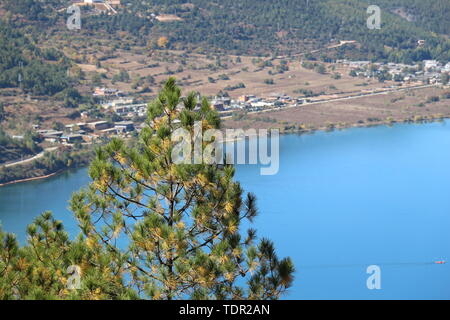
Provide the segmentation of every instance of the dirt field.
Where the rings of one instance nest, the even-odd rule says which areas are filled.
[[[239,128],[280,128],[291,127],[309,129],[320,129],[336,127],[347,127],[357,125],[368,125],[384,123],[401,122],[406,120],[417,121],[450,117],[450,99],[443,99],[442,95],[450,89],[428,88],[387,94],[326,103],[311,104],[289,109],[262,113],[243,116],[241,120],[229,119],[224,122],[224,127]],[[431,97],[441,97],[439,102],[430,102]]]
[[[93,71],[106,73],[107,77],[103,82],[107,86],[115,87],[128,92],[139,91],[139,88],[132,90],[132,81],[127,83],[119,82],[113,84],[111,80],[113,75],[125,70],[129,73],[131,80],[152,75],[157,83],[149,86],[154,92],[158,90],[160,83],[170,76],[176,77],[185,92],[192,91],[198,91],[207,96],[214,96],[220,91],[226,91],[233,99],[245,94],[252,94],[263,97],[276,93],[283,93],[294,96],[300,95],[294,91],[301,89],[311,90],[315,93],[335,94],[356,92],[391,86],[393,83],[388,82],[381,84],[376,80],[349,77],[349,68],[335,66],[333,71],[331,64],[324,64],[327,68],[327,74],[320,74],[315,71],[302,68],[300,58],[296,58],[286,62],[289,70],[278,74],[276,69],[283,59],[276,59],[252,57],[240,57],[241,62],[237,62],[237,56],[228,56],[214,57],[178,51],[151,50],[143,48],[136,48],[130,51],[118,50],[114,52],[115,57],[101,61],[102,69],[97,71],[94,65],[79,64],[84,71]],[[235,86],[242,82],[246,87],[233,90],[226,90],[226,88]],[[330,76],[335,73],[341,74],[341,79],[335,80]],[[270,61],[273,66],[263,66],[263,61]],[[264,83],[269,79],[273,80],[273,84]],[[101,58],[102,54],[97,52],[96,57]]]
[[[2,128],[12,134],[16,134],[21,135],[34,124],[40,123],[50,128],[54,122],[59,122],[66,124],[73,122],[68,116],[77,109],[63,108],[62,101],[57,101],[53,99],[24,95],[20,89],[0,89],[0,101],[5,105],[6,117],[6,121],[2,122]]]
[[[91,95],[96,85],[118,89],[144,101],[149,101],[156,95],[164,81],[170,76],[176,77],[185,94],[191,91],[197,91],[206,96],[213,97],[220,91],[228,93],[233,99],[248,93],[266,98],[272,94],[287,94],[293,97],[303,96],[299,90],[308,90],[321,95],[320,99],[327,99],[387,88],[397,84],[392,82],[380,83],[376,80],[349,77],[349,70],[338,65],[324,64],[327,72],[323,74],[301,67],[301,56],[289,60],[253,57],[249,56],[217,56],[188,52],[130,46],[128,50],[112,47],[112,41],[99,39],[94,40],[73,39],[69,48],[66,42],[57,45],[69,57],[75,60],[79,69],[84,73],[84,77],[77,89],[85,95]],[[322,126],[331,123],[341,126],[364,122],[375,122],[372,117],[384,122],[388,118],[401,120],[419,115],[448,114],[448,100],[435,103],[425,103],[427,96],[443,94],[424,90],[419,92],[384,95],[330,103],[304,106],[294,109],[249,116],[244,120],[238,122],[227,120],[227,126],[282,127],[301,124],[311,127]],[[57,121],[65,124],[80,120],[67,117],[76,110],[62,108],[62,101],[25,96],[18,92],[15,96],[2,96],[9,115],[8,122],[14,124],[18,132],[39,120],[45,126],[50,126]],[[126,70],[129,76],[129,81],[113,81],[113,77]],[[101,74],[101,83],[93,85],[92,78]],[[279,66],[284,62],[289,70],[279,73]],[[338,72],[342,79],[336,80],[331,77]],[[240,83],[244,84],[245,88],[231,89]],[[420,103],[424,103],[424,107],[414,107]],[[273,80],[273,84],[266,83],[268,79]],[[92,119],[82,119],[87,122]]]

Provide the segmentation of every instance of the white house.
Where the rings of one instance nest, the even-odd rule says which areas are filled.
[[[424,68],[425,70],[434,69],[438,67],[440,63],[436,60],[425,60],[423,61],[424,65]]]
[[[364,67],[369,65],[370,63],[370,61],[350,61],[349,66],[351,69],[355,69]]]
[[[450,62],[446,64],[444,68],[445,71],[450,72]]]

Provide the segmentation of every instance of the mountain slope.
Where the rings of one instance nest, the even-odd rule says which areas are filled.
[[[394,0],[396,1],[388,0],[378,0],[377,3],[384,8],[419,26],[425,30],[434,32],[446,35],[450,35],[450,1],[446,0]]]
[[[184,20],[167,23],[156,23],[153,32],[169,34],[173,43],[187,47],[196,47],[201,46],[218,48],[239,53],[265,53],[281,50],[289,52],[300,52],[310,46],[321,47],[332,39],[345,40],[356,40],[362,43],[362,52],[364,56],[395,60],[420,60],[432,57],[448,61],[450,45],[445,40],[429,31],[436,31],[449,34],[448,19],[444,19],[443,15],[450,11],[450,0],[425,0],[409,2],[405,0],[384,0],[379,2],[382,12],[382,30],[370,30],[365,26],[368,15],[366,10],[373,1],[357,0],[283,0],[276,1],[268,0],[192,0],[188,1],[176,0],[155,0],[149,1],[127,0],[141,11],[176,14]],[[420,22],[408,21],[392,11],[397,8],[402,8]],[[418,39],[427,39],[426,49],[416,47]]]
[[[0,23],[0,88],[12,88],[21,87],[26,92],[38,95],[52,95],[68,87],[69,83],[66,73],[68,63],[63,55],[54,49],[42,50],[38,48],[22,33],[14,30],[10,27]]]
[[[83,11],[83,28],[80,32],[85,36],[99,36],[119,40],[123,39],[123,32],[130,34],[135,40],[135,44],[144,45],[150,42],[156,43],[159,36],[169,37],[168,47],[174,49],[193,49],[206,53],[220,51],[236,54],[266,55],[289,54],[303,52],[323,47],[339,40],[356,40],[361,46],[350,46],[338,49],[338,56],[365,59],[411,62],[434,58],[444,61],[450,60],[450,42],[446,39],[450,33],[450,28],[448,16],[450,12],[450,0],[380,0],[374,1],[368,0],[223,0],[122,0],[123,6],[116,15],[94,15],[90,12]],[[73,35],[64,28],[67,15],[61,8],[69,6],[70,1],[58,0],[34,2],[30,0],[7,0],[5,7],[10,12],[24,17],[35,23],[40,22],[43,28],[51,29],[55,32],[66,32],[68,36]],[[378,4],[382,11],[382,30],[369,30],[366,25],[368,15],[366,11],[370,4]],[[164,22],[153,18],[166,14],[174,15],[179,18]],[[26,27],[26,23],[19,19],[15,19],[15,24],[20,27]],[[25,8],[30,3],[35,3],[29,13]],[[418,40],[425,40],[425,45],[418,48]]]

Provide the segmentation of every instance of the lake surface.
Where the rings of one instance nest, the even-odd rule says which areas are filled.
[[[273,239],[280,257],[288,255],[292,257],[297,268],[295,285],[284,298],[291,299],[450,299],[450,264],[438,265],[433,261],[450,258],[450,122],[443,123],[396,125],[392,127],[359,128],[327,133],[321,132],[309,135],[287,135],[280,138],[280,171],[275,176],[260,176],[258,166],[238,166],[236,177],[246,189],[257,195],[260,214],[255,223],[259,235]],[[80,169],[45,180],[0,187],[0,219],[5,230],[16,233],[23,242],[25,238],[25,227],[36,216],[47,209],[53,211],[55,216],[63,221],[73,237],[77,232],[75,222],[67,207],[70,194],[89,182],[86,169]],[[378,265],[381,269],[381,290],[368,290],[366,283],[369,274],[365,271],[369,265]]]

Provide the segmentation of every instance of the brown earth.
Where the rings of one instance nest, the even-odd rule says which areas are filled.
[[[264,128],[300,129],[320,129],[338,127],[363,126],[386,123],[440,119],[450,117],[450,99],[441,98],[445,92],[449,92],[448,88],[427,88],[372,96],[355,98],[350,100],[335,101],[326,103],[308,104],[298,107],[255,114],[243,115],[225,120],[224,126],[232,128]],[[429,102],[432,96],[441,97],[439,102]]]

